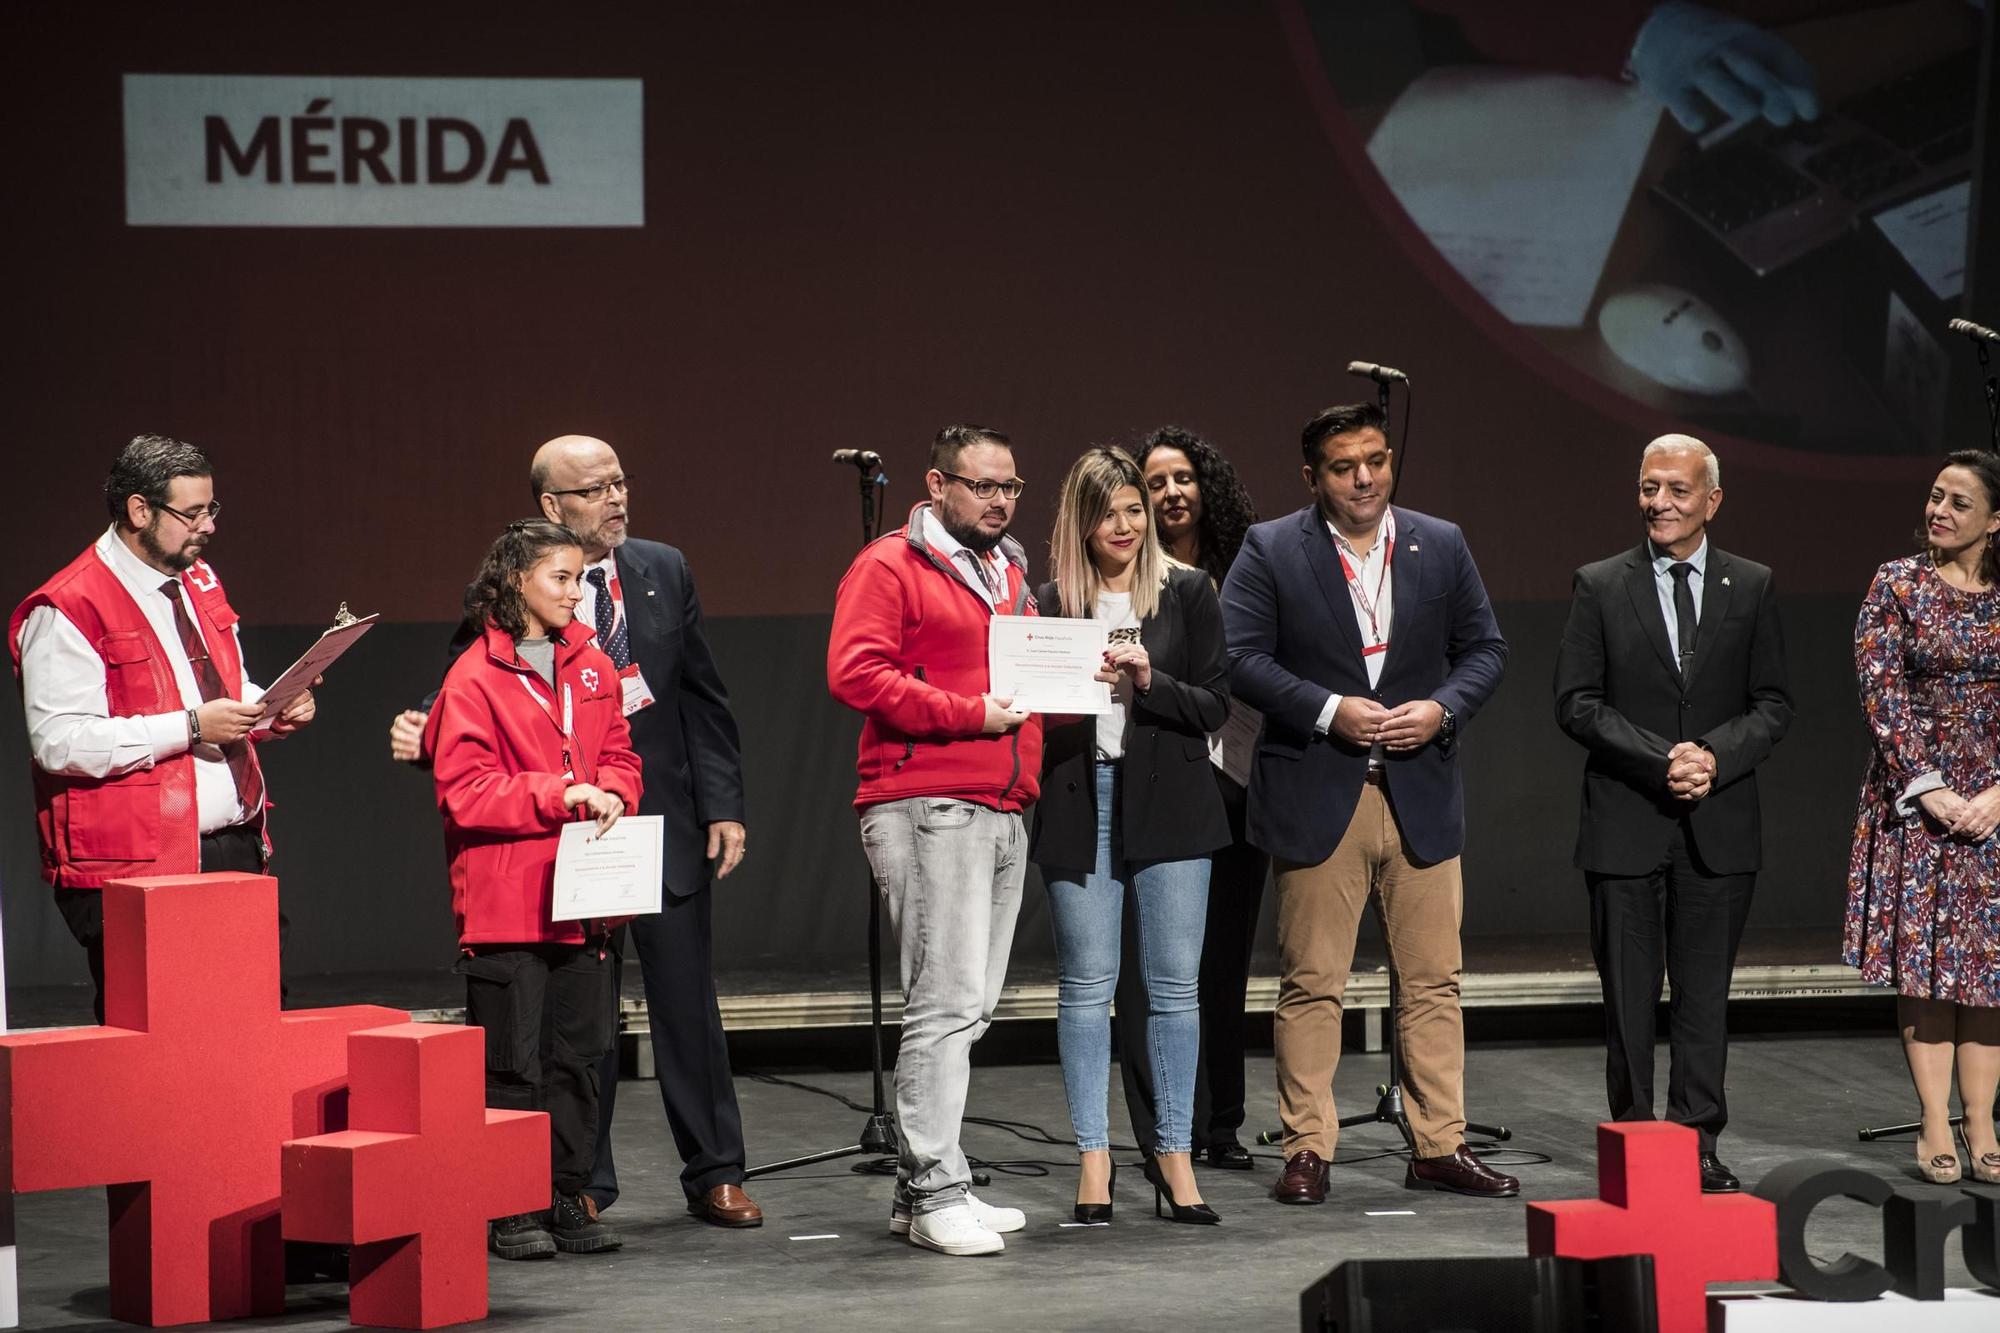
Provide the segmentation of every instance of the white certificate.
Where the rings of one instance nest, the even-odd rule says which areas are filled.
[[[1013,708],[1048,714],[1092,714],[1113,712],[1114,705],[1109,684],[1095,679],[1108,643],[1109,625],[1104,621],[1075,618],[994,615],[989,632],[989,690],[997,698],[1011,698]]]
[[[1246,787],[1250,782],[1253,755],[1262,731],[1264,718],[1260,711],[1232,696],[1228,717],[1221,728],[1209,735],[1210,761],[1239,784]]]
[[[578,920],[657,913],[661,910],[664,816],[625,816],[619,819],[609,831],[598,837],[594,819],[568,823],[561,831],[554,872],[552,920]]]

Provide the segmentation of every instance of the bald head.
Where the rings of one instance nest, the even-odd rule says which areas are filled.
[[[540,445],[531,464],[531,486],[537,507],[548,520],[569,526],[581,540],[587,561],[595,562],[624,541],[627,533],[629,487],[616,453],[604,440],[582,435],[562,435]]]

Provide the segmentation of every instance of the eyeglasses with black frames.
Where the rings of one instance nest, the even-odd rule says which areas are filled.
[[[997,495],[1002,495],[1010,501],[1018,499],[1024,491],[1027,483],[1023,480],[1017,479],[1002,482],[989,479],[977,479],[938,469],[940,475],[965,485],[975,497],[983,501],[992,499]]]
[[[628,474],[587,487],[562,490],[551,490],[543,493],[556,496],[573,496],[593,505],[603,502],[613,493],[624,496],[629,494],[632,479]]]
[[[218,519],[222,507],[219,501],[212,501],[208,504],[186,511],[173,508],[162,503],[149,502],[150,507],[175,516],[190,528],[197,528],[204,518],[213,523]]]

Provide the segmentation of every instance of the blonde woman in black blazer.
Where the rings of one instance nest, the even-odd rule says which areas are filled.
[[[1227,663],[1218,597],[1205,574],[1172,561],[1159,547],[1139,468],[1124,450],[1098,446],[1081,457],[1064,480],[1051,547],[1055,579],[1037,594],[1042,614],[1108,620],[1114,628],[1099,678],[1111,686],[1116,707],[1110,714],[1047,719],[1041,795],[1031,853],[1048,886],[1059,966],[1058,1034],[1066,1091],[1081,1160],[1076,1215],[1083,1222],[1110,1218],[1112,1182],[1108,1128],[1110,1008],[1118,977],[1122,914],[1128,888],[1137,902],[1140,960],[1149,999],[1146,1049],[1127,1058],[1149,1058],[1159,1098],[1157,1136],[1146,1174],[1175,1221],[1212,1223],[1220,1219],[1201,1202],[1190,1159],[1193,1090],[1199,1043],[1198,979],[1211,852],[1231,841],[1225,811],[1210,768],[1206,734],[1222,725],[1228,706]]]

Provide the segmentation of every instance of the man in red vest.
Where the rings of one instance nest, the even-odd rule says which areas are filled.
[[[263,691],[244,676],[237,621],[215,572],[202,557],[219,515],[209,460],[199,448],[164,436],[140,434],[121,451],[105,483],[110,529],[14,609],[7,634],[23,699],[33,761],[37,822],[43,868],[68,927],[87,953],[99,1023],[104,1019],[102,885],[117,878],[224,870],[263,872],[268,862],[263,778],[252,741],[290,734],[313,719],[314,701],[309,690],[287,705],[266,729],[257,727]]]

